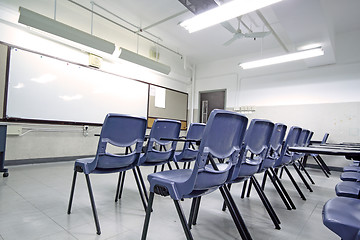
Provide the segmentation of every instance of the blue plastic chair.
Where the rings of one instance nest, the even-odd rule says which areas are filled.
[[[296,126],[292,126],[289,131],[284,142],[282,147],[280,156],[275,162],[275,163],[273,167],[276,174],[277,174],[279,169],[282,171],[285,170],[292,183],[303,200],[307,200],[306,199],[304,195],[287,167],[287,165],[291,164],[294,153],[288,150],[289,147],[293,147],[297,144],[300,134],[302,130],[301,128]],[[281,171],[280,177],[281,177],[282,173]]]
[[[335,189],[336,195],[340,197],[340,196],[345,197],[356,198],[360,199],[360,180],[355,182],[351,181],[346,181],[340,182],[336,185]]]
[[[360,181],[360,171],[358,172],[344,172],[340,175],[340,179],[343,181],[351,181],[355,182],[356,181]]]
[[[92,209],[96,227],[97,235],[101,234],[96,208],[89,176],[91,174],[104,174],[122,172],[133,168],[138,164],[142,146],[143,145],[146,128],[146,118],[119,114],[110,113],[106,117],[104,121],[100,135],[97,151],[94,158],[85,158],[76,160],[74,166],[74,172],[67,214],[70,214],[72,205],[77,173],[81,172],[85,174],[88,190],[91,202]],[[118,154],[109,153],[107,149],[110,146],[114,146],[120,149],[124,148],[124,153]],[[140,193],[140,187],[138,184],[139,191]]]
[[[188,142],[185,142],[183,148],[181,152],[175,152],[174,161],[177,166],[178,170],[179,168],[177,164],[180,163],[184,163],[184,169],[186,168],[186,164],[188,164],[187,168],[190,168],[190,163],[196,159],[198,151],[195,146],[195,143],[190,141],[186,141]],[[206,124],[202,123],[191,123],[188,130],[186,137],[186,139],[192,139],[201,140],[203,135]]]
[[[299,168],[303,170],[305,174],[308,178],[312,184],[316,184],[315,183],[308,172],[305,168],[302,162],[306,154],[304,153],[300,153],[294,152],[294,154],[292,160],[292,164],[299,176],[305,185],[309,190],[311,192],[313,191],[311,187],[308,183],[299,169]],[[300,147],[304,147],[308,146],[310,133],[312,133],[310,131],[306,129],[302,129],[302,130],[299,136],[296,146]],[[299,166],[298,168],[296,164],[300,165]]]
[[[337,197],[327,201],[323,208],[323,211],[322,215],[323,219],[323,224],[328,228],[339,236],[343,240],[360,240],[360,199],[349,198],[345,197]]]
[[[275,188],[288,210],[295,209],[296,208],[293,202],[282,183],[275,172],[273,168],[276,160],[280,157],[284,139],[286,134],[287,126],[281,123],[276,123],[275,125],[270,139],[268,152],[266,157],[263,161],[259,169],[258,173],[264,172],[262,184],[261,187],[264,191],[268,175]]]
[[[145,197],[147,204],[148,198],[147,188],[144,183],[140,167],[143,166],[154,166],[154,172],[156,172],[157,166],[162,165],[162,171],[164,170],[164,166],[167,164],[170,170],[171,168],[170,161],[174,160],[174,156],[176,149],[177,141],[169,140],[162,140],[163,138],[174,139],[178,139],[179,137],[181,126],[181,122],[179,121],[167,119],[155,119],[152,126],[148,139],[146,146],[143,148],[143,152],[140,157],[139,164],[136,168],[139,175],[139,179],[142,187],[142,191]]]
[[[276,229],[280,229],[280,221],[266,196],[255,177],[254,174],[258,172],[264,160],[267,156],[269,147],[270,140],[273,132],[274,127],[273,123],[267,120],[259,119],[253,119],[250,123],[245,136],[243,144],[243,148],[240,155],[239,160],[237,164],[231,171],[231,178],[228,182],[230,188],[231,184],[240,182],[244,182],[242,198],[244,195],[247,183],[246,180],[250,179],[250,183],[249,190],[253,184],[270,217],[274,224]],[[225,209],[223,205],[223,210]]]
[[[243,239],[252,239],[245,226],[237,207],[233,204],[233,200],[226,187],[223,186],[228,178],[230,169],[236,164],[247,123],[247,118],[239,113],[231,112],[223,110],[213,110],[210,115],[208,120],[193,169],[181,169],[159,172],[148,175],[148,179],[150,184],[150,195],[142,235],[142,240],[146,239],[154,197],[155,194],[163,196],[170,196],[173,200],[179,216],[183,229],[188,240],[193,239],[190,229],[193,219],[194,207],[197,199],[220,188],[223,197],[229,205],[233,219]],[[184,215],[180,202],[184,198],[194,198],[188,224]],[[224,159],[228,160],[223,163],[215,163],[213,158]]]

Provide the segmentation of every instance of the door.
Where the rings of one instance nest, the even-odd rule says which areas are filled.
[[[210,114],[213,109],[225,109],[225,90],[215,90],[217,91],[204,92],[200,92],[200,122],[202,123],[206,123]]]

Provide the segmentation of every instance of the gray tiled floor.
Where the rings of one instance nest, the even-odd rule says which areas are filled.
[[[101,175],[91,175],[91,179],[102,232],[100,236],[96,235],[95,228],[86,186],[84,176],[79,173],[75,193],[72,214],[68,216],[66,212],[73,170],[73,162],[43,164],[9,167],[10,177],[0,179],[0,240],[25,239],[57,240],[90,239],[106,239],[115,240],[140,239],[144,216],[144,212],[132,174],[127,174],[123,197],[117,204],[113,201],[117,179],[117,174]],[[328,179],[318,169],[308,169],[316,184],[312,186],[315,192],[309,193],[302,184],[300,186],[308,201],[302,201],[288,179],[284,177],[284,183],[297,208],[291,211],[286,209],[269,181],[265,191],[281,221],[281,230],[274,229],[273,225],[255,191],[253,191],[251,197],[246,199],[240,199],[239,195],[243,184],[234,185],[232,192],[253,239],[299,239],[340,239],[323,225],[321,215],[323,204],[329,199],[335,196],[334,188],[339,179],[339,173],[335,172]],[[217,191],[203,198],[197,225],[193,228],[192,232],[195,239],[217,240],[222,239],[241,239],[228,212],[221,212],[222,201],[221,194]],[[155,196],[154,207],[149,229],[148,239],[167,239],[176,240],[185,239],[174,205],[170,198]],[[182,202],[185,213],[189,213],[190,203],[189,199]],[[143,174],[153,170],[144,168]],[[256,177],[261,181],[261,176]]]

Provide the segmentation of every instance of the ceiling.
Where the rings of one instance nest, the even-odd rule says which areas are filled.
[[[190,34],[178,24],[194,15],[177,0],[94,0],[94,11],[98,12],[107,17],[114,19],[110,12],[123,19],[116,18],[116,22],[134,31],[138,31],[137,26],[144,29],[140,34],[186,57],[193,63],[201,63],[240,56],[259,56],[263,54],[279,55],[288,52],[296,51],[298,47],[309,44],[318,43],[322,44],[326,55],[319,60],[309,60],[305,63],[310,66],[336,63],[336,37],[351,32],[360,31],[360,0],[284,0],[269,7],[263,8],[258,13],[254,12],[240,18],[252,31],[257,32],[270,30],[258,15],[262,15],[273,30],[273,33],[263,38],[254,39],[250,38],[238,39],[228,46],[222,45],[227,41],[232,38],[233,34],[219,24],[197,32]],[[91,9],[91,0],[79,0],[75,2]],[[233,19],[228,22],[236,29],[238,28],[238,19]],[[246,32],[250,31],[241,23],[241,31]]]

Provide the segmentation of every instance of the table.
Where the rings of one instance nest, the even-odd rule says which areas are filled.
[[[323,147],[325,146],[319,147],[314,147],[308,146],[310,147],[289,147],[288,149],[289,151],[305,153],[312,154],[318,154],[333,155],[344,156],[347,158],[345,159],[354,160],[360,160],[360,149],[352,148],[331,147]]]

